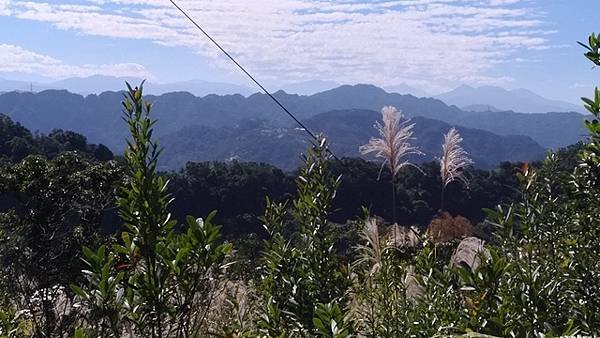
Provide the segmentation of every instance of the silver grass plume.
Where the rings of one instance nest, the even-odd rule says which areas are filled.
[[[383,258],[383,253],[385,250],[385,246],[382,242],[379,233],[377,219],[369,217],[365,222],[364,227],[361,233],[361,237],[366,241],[366,245],[358,245],[357,250],[360,254],[360,258],[353,264],[357,265],[364,264],[371,267],[370,271],[370,275],[377,271],[381,266]]]
[[[444,142],[442,146],[442,156],[440,160],[440,172],[443,186],[446,186],[453,181],[458,180],[466,186],[468,185],[468,180],[464,174],[464,169],[474,163],[469,157],[468,153],[460,145],[463,140],[459,133],[455,128],[451,128],[448,133],[444,137]]]
[[[384,261],[384,253],[388,248],[387,243],[383,241],[379,233],[379,228],[377,219],[369,217],[365,220],[364,226],[360,233],[360,235],[364,242],[355,247],[358,253],[358,259],[353,262],[352,271],[360,272],[351,274],[354,291],[349,293],[350,299],[349,305],[350,314],[356,318],[372,318],[375,314],[372,299],[364,298],[363,293],[365,287],[374,288],[378,288],[380,283],[377,277],[378,273],[382,268]],[[361,271],[365,273],[364,279],[359,277]]]
[[[374,126],[378,132],[381,138],[373,138],[366,144],[359,148],[360,153],[364,155],[372,153],[375,153],[377,158],[383,158],[384,161],[382,167],[387,165],[393,177],[406,165],[413,165],[409,161],[405,160],[405,156],[413,154],[419,155],[423,154],[409,142],[415,138],[412,138],[414,123],[411,124],[409,120],[402,121],[403,114],[397,111],[396,107],[387,106],[382,109],[383,125],[378,120]]]

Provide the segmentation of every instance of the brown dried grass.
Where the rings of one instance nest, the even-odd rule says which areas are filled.
[[[471,222],[467,219],[459,215],[459,216],[454,217],[447,212],[443,212],[432,219],[427,229],[426,234],[431,241],[436,244],[447,242],[454,240],[461,240],[472,235],[474,232],[474,228]]]

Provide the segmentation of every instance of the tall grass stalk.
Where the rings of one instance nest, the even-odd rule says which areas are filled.
[[[374,126],[379,134],[380,138],[373,138],[366,144],[360,147],[359,150],[363,155],[374,153],[377,158],[383,158],[382,169],[387,166],[392,176],[391,180],[392,188],[392,204],[393,222],[396,223],[396,177],[399,171],[406,165],[414,165],[405,158],[410,155],[420,155],[422,154],[417,147],[412,145],[413,137],[413,129],[415,124],[403,119],[403,114],[394,107],[387,106],[382,109],[382,116],[383,124],[377,121]]]
[[[440,209],[444,210],[444,196],[447,185],[456,180],[458,180],[466,186],[468,186],[468,179],[464,174],[464,170],[474,162],[469,157],[467,152],[462,148],[461,144],[463,140],[459,133],[455,128],[451,128],[448,133],[444,135],[444,141],[442,145],[442,156],[440,160],[440,175],[442,184],[441,193]]]

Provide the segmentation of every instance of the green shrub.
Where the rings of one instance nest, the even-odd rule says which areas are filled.
[[[120,214],[125,226],[118,243],[110,247],[102,246],[95,251],[84,247],[85,261],[89,268],[83,271],[88,282],[81,287],[72,286],[88,312],[83,324],[94,335],[119,337],[126,333],[147,337],[196,337],[205,336],[209,329],[209,314],[212,302],[217,295],[226,265],[226,257],[231,251],[231,245],[220,241],[220,228],[212,223],[214,212],[203,220],[188,216],[180,232],[176,231],[176,221],[170,219],[169,206],[171,199],[166,191],[167,183],[156,171],[160,150],[156,141],[152,139],[153,127],[157,121],[150,119],[151,105],[142,100],[142,86],[134,89],[128,85],[129,90],[123,104],[125,116],[131,135],[125,155],[127,166],[127,182],[120,191],[118,201]]]
[[[263,314],[259,324],[262,333],[272,336],[289,335],[314,335],[317,331],[313,321],[318,304],[326,304],[343,301],[349,280],[336,249],[333,225],[327,221],[340,178],[332,176],[328,169],[330,156],[324,137],[320,138],[303,158],[304,164],[296,180],[298,195],[288,212],[287,203],[278,203],[269,200],[263,221],[270,238],[265,241],[265,248],[260,267],[262,278],[258,285],[263,304]]]

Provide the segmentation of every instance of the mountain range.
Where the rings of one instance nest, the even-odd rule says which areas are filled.
[[[327,132],[335,150],[339,147],[342,156],[355,156],[358,145],[374,135],[373,123],[379,118],[378,112],[384,105],[393,105],[418,122],[416,130],[425,129],[428,133],[420,132],[418,144],[427,150],[429,158],[436,156],[442,133],[451,126],[457,126],[473,137],[470,150],[478,157],[478,166],[490,166],[505,160],[532,160],[540,158],[545,149],[563,147],[580,141],[586,133],[583,124],[584,115],[576,113],[529,114],[501,111],[467,112],[436,99],[390,93],[371,85],[346,85],[305,97],[278,91],[273,95],[300,119],[317,130]],[[175,92],[156,96],[148,95],[147,99],[154,103],[153,116],[159,120],[156,134],[168,148],[167,153],[177,153],[168,162],[168,167],[175,167],[190,159],[228,159],[238,157],[245,160],[267,161],[287,168],[294,165],[283,161],[305,147],[306,135],[299,133],[289,117],[264,94],[253,94],[247,97],[240,95],[210,95],[198,97],[186,92]],[[123,95],[120,91],[84,96],[63,90],[48,90],[39,93],[13,92],[0,94],[0,111],[32,130],[46,133],[56,128],[75,131],[87,136],[91,143],[103,143],[117,153],[122,151],[127,131],[122,121],[119,109]],[[260,146],[274,141],[282,147]],[[357,122],[350,124],[343,114]],[[232,151],[219,150],[221,146]],[[210,147],[203,154],[203,147]]]
[[[32,89],[36,92],[52,89],[59,90],[67,90],[71,92],[84,95],[95,94],[99,94],[106,91],[119,91],[123,89],[126,81],[133,85],[138,84],[143,80],[138,78],[128,77],[116,77],[95,75],[88,77],[75,77],[57,81],[40,83],[36,81],[32,83],[28,82],[0,79],[0,92],[19,91],[29,91]],[[228,83],[199,80],[184,81],[171,83],[157,83],[150,81],[146,81],[146,92],[150,94],[160,95],[165,93],[182,91],[189,92],[197,96],[205,96],[211,94],[218,94],[220,95],[233,94],[249,95],[257,91],[249,87]]]
[[[430,97],[432,96],[425,91],[417,88],[416,88],[404,83],[396,85],[386,86],[383,89],[391,93],[405,94],[409,94],[418,97]]]
[[[448,104],[455,105],[468,111],[469,107],[475,105],[483,106],[491,106],[498,110],[511,111],[526,113],[569,112],[583,112],[583,105],[577,105],[567,102],[547,99],[529,90],[521,88],[522,89],[507,90],[503,88],[494,86],[470,87],[472,86],[463,85],[453,90],[434,97]]]
[[[335,88],[341,86],[338,83],[330,81],[312,80],[304,81],[292,83],[285,84],[281,86],[281,89],[286,92],[301,95],[312,95],[317,93]]]
[[[176,132],[164,135],[161,139],[164,149],[161,168],[166,169],[180,168],[189,161],[236,160],[250,162],[270,163],[287,170],[294,170],[301,162],[299,154],[305,151],[310,141],[303,129],[291,127],[283,128],[274,127],[262,121],[249,120],[234,127],[213,127],[194,125],[188,126]],[[359,146],[368,142],[370,138],[376,136],[376,131],[372,126],[373,122],[381,117],[379,112],[367,110],[338,110],[319,114],[302,122],[313,131],[325,134],[330,142],[332,151],[339,157],[362,157],[358,150]],[[542,159],[546,150],[527,136],[500,136],[483,130],[461,127],[457,127],[464,139],[464,147],[469,153],[478,168],[492,168],[502,161],[530,161]],[[425,155],[413,156],[410,160],[416,163],[433,160],[440,156],[443,135],[452,127],[447,123],[422,117],[416,117],[411,120],[414,124],[414,142]]]
[[[583,112],[582,106],[562,101],[548,99],[526,89],[507,90],[501,87],[485,86],[477,88],[463,85],[451,91],[433,96],[422,90],[404,83],[383,87],[387,92],[420,97],[433,97],[441,100],[450,105],[455,105],[465,111],[511,111],[527,113],[566,112]],[[49,89],[64,89],[74,93],[85,95],[92,94],[99,94],[106,91],[118,91],[122,90],[126,81],[132,84],[139,84],[142,80],[138,78],[126,77],[96,76],[86,77],[75,77],[62,80],[39,83],[0,79],[0,92],[19,91],[31,91],[38,92]],[[247,96],[260,91],[256,87],[222,82],[214,82],[202,80],[191,80],[171,83],[159,83],[152,81],[146,81],[146,93],[157,95],[173,92],[188,92],[196,96],[203,97],[211,94],[222,95],[228,95],[239,94]],[[341,85],[333,81],[309,80],[280,85],[280,88],[286,92],[301,95],[311,95],[337,88]]]

